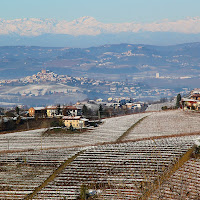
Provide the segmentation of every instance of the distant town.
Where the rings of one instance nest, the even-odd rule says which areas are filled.
[[[10,102],[13,104],[24,104],[28,98],[30,102],[32,97],[34,101],[28,104],[28,100],[26,106],[37,106],[48,105],[49,102],[42,101],[40,105],[37,100],[33,98],[42,97],[46,97],[54,99],[54,95],[60,96],[64,96],[66,98],[60,102],[56,103],[68,103],[67,98],[69,95],[71,98],[70,102],[74,103],[86,99],[91,99],[93,100],[102,99],[102,101],[108,101],[115,99],[131,99],[137,101],[159,100],[162,98],[171,99],[177,95],[177,91],[171,88],[159,89],[161,88],[150,88],[142,82],[133,83],[126,81],[111,81],[91,79],[86,77],[74,77],[66,75],[59,75],[51,71],[43,69],[36,74],[22,78],[18,79],[0,80],[0,101],[2,102],[6,101],[7,103]],[[183,90],[178,92],[182,94],[185,94],[189,92],[189,88],[183,88]],[[155,74],[156,79],[163,77],[159,77],[159,73]],[[56,104],[52,100],[51,104]]]
[[[45,127],[45,128],[54,127],[66,127],[66,129],[75,130],[89,127],[94,126],[94,127],[101,123],[101,119],[120,116],[139,113],[142,113],[146,111],[150,111],[172,110],[180,108],[186,111],[190,110],[195,111],[200,111],[200,89],[196,88],[197,89],[192,90],[188,96],[182,97],[180,93],[170,102],[165,99],[161,99],[160,101],[149,104],[139,101],[135,101],[135,99],[122,97],[118,98],[108,98],[105,102],[103,99],[99,98],[95,100],[89,100],[79,101],[74,104],[68,105],[70,104],[63,105],[59,104],[55,105],[51,105],[36,107],[25,107],[19,105],[11,109],[7,108],[0,108],[0,131],[6,131],[19,129],[20,130],[26,130]],[[42,75],[47,74],[54,74],[46,71],[42,71],[41,73],[37,73]]]

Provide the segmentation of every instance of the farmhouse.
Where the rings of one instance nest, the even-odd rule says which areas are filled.
[[[47,113],[47,117],[53,117],[57,115],[57,110],[58,110],[56,106],[48,106],[46,107]]]
[[[36,117],[46,117],[46,108],[44,107],[31,107],[29,110],[29,116]]]
[[[81,116],[82,114],[82,110],[78,108],[75,106],[66,106],[63,111],[63,115],[68,116]]]
[[[192,91],[191,92],[190,97],[188,98],[182,98],[181,101],[181,106],[183,110],[195,110],[199,111],[200,109],[200,89],[196,89]]]
[[[199,111],[200,109],[200,100],[191,99],[187,98],[182,98],[181,101],[181,106],[183,110],[195,110]]]
[[[63,113],[63,106],[48,106],[46,107],[47,113],[47,117],[54,117],[58,116],[58,117],[62,115]]]
[[[64,116],[63,119],[65,126],[68,128],[71,126],[74,128],[78,129],[86,127],[88,123],[88,119],[82,118],[79,116],[74,116],[76,117],[70,116]]]
[[[192,94],[191,97],[191,99],[198,100],[200,100],[200,94]]]

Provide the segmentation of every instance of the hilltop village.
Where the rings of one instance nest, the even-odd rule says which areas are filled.
[[[49,103],[47,99],[53,104],[55,104],[55,94],[57,99],[61,98],[59,103],[64,103],[69,99],[73,103],[79,100],[82,100],[87,98],[96,100],[97,99],[103,99],[104,101],[111,97],[111,99],[118,98],[125,99],[130,98],[139,101],[154,100],[158,100],[161,98],[171,98],[177,95],[177,91],[173,89],[151,88],[143,83],[139,82],[133,82],[131,83],[127,81],[108,81],[104,80],[90,79],[86,77],[74,77],[66,75],[59,75],[52,72],[48,70],[43,70],[34,75],[19,79],[5,80],[0,80],[0,101],[14,104],[13,103],[26,105],[25,102],[27,102],[28,106],[40,106],[44,105],[45,101]],[[187,88],[184,89],[178,93],[184,94],[189,92]],[[40,101],[36,100],[40,97]],[[155,75],[159,78],[158,74]]]

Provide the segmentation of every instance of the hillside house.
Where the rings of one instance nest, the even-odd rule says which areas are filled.
[[[79,116],[74,116],[76,117],[70,116],[64,116],[63,119],[65,125],[68,129],[71,125],[74,129],[75,128],[77,129],[84,128],[86,127],[88,123],[88,119],[82,118]]]
[[[181,108],[184,110],[193,110],[200,111],[200,90],[199,88],[195,88],[197,89],[192,90],[190,94],[189,98],[182,98],[180,104],[181,104]]]
[[[46,107],[47,113],[47,117],[53,117],[57,115],[57,107],[55,106],[48,106]]]
[[[141,109],[142,107],[142,103],[134,103],[134,107],[132,108],[137,109]]]
[[[47,113],[47,117],[56,117],[62,115],[63,111],[63,107],[53,106],[47,106],[46,109]]]
[[[181,108],[184,110],[195,110],[200,111],[200,100],[193,99],[191,98],[192,99],[188,98],[182,98],[181,101]]]
[[[78,108],[75,106],[66,106],[63,110],[63,115],[66,116],[81,116],[82,114],[82,109]]]
[[[107,103],[106,106],[111,107],[112,107],[117,110],[121,107],[120,103]]]
[[[190,98],[194,100],[200,100],[200,94],[192,94]]]
[[[29,110],[29,116],[34,117],[39,117],[43,118],[47,116],[46,113],[46,108],[44,107],[31,107]]]
[[[126,103],[125,105],[127,110],[128,108],[129,110],[134,109],[134,103]]]
[[[96,99],[96,102],[103,102],[103,99],[99,98],[100,99]]]

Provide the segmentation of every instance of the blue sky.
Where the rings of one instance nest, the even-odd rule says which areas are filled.
[[[61,20],[65,20],[69,21],[85,16],[91,16],[95,18],[99,21],[106,23],[114,23],[129,22],[133,21],[138,22],[151,22],[158,21],[168,18],[171,22],[180,19],[184,19],[187,17],[195,17],[200,16],[200,0],[0,0],[0,18],[5,19],[28,18],[51,18]]]

